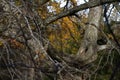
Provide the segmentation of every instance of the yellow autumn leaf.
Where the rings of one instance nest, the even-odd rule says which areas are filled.
[[[0,46],[3,46],[3,42],[1,40],[0,42]]]

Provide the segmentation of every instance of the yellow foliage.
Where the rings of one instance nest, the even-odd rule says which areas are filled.
[[[60,4],[55,2],[50,5],[55,9],[56,13],[59,13],[60,11]]]
[[[71,0],[71,1],[75,7],[77,5],[77,1],[75,0]]]
[[[59,24],[60,24],[60,29],[54,31],[54,32],[51,30],[52,31],[50,35],[49,33],[49,39],[53,46],[59,50],[60,52],[61,50],[67,52],[65,51],[69,51],[69,49],[73,49],[71,51],[71,53],[76,53],[78,49],[71,44],[74,44],[74,42],[77,43],[79,42],[80,34],[79,30],[77,29],[77,25],[74,24],[69,17],[64,17],[63,19],[56,22],[54,23]]]
[[[3,46],[3,43],[0,39],[0,46]]]

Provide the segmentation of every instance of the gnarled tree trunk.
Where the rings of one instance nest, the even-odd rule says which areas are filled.
[[[99,23],[102,11],[102,7],[100,6],[92,8],[91,8],[89,13],[88,20],[88,24],[87,24],[85,33],[83,41],[81,44],[80,48],[77,54],[78,58],[80,58],[80,60],[84,62],[86,64],[93,61],[97,58],[97,53],[96,55],[97,51],[97,45],[96,41],[97,43],[98,33]]]

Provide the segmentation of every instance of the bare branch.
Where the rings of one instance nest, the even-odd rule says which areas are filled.
[[[82,10],[94,7],[105,4],[114,2],[118,2],[120,0],[93,0],[95,1],[90,1],[75,7],[66,11],[60,13],[56,15],[49,17],[48,18],[44,20],[44,24],[47,25],[51,23],[51,22],[55,22],[54,21],[66,16],[70,15]]]

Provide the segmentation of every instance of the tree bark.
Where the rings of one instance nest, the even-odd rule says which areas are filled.
[[[28,80],[34,80],[36,75],[35,76],[36,70],[37,68],[41,68],[40,70],[44,69],[42,68],[47,68],[46,72],[52,72],[56,73],[57,71],[56,67],[62,69],[61,66],[64,67],[64,66],[67,67],[67,64],[66,66],[64,62],[62,66],[62,60],[60,59],[61,65],[55,58],[55,60],[50,57],[47,51],[47,49],[48,43],[44,45],[43,45],[42,41],[40,41],[39,37],[36,36],[33,32],[33,31],[30,26],[32,21],[34,22],[34,11],[33,14],[31,10],[31,12],[33,15],[33,17],[29,19],[29,16],[27,16],[31,13],[28,11],[25,15],[25,13],[20,10],[22,9],[20,9],[15,6],[15,10],[16,9],[18,10],[19,14],[21,14],[23,18],[20,20],[14,20],[10,19],[11,21],[16,22],[16,26],[14,26],[19,28],[15,29],[15,31],[13,26],[12,30],[10,34],[12,34],[7,36],[13,36],[12,39],[13,38],[17,39],[13,35],[12,33],[13,31],[15,36],[20,28],[18,26],[24,25],[21,27],[22,28],[27,32],[22,31],[20,32],[24,32],[24,35],[21,36],[24,36],[20,38],[26,38],[25,35],[30,34],[27,36],[31,37],[26,41],[27,46],[26,46],[28,50],[29,52],[29,47],[30,49],[30,50],[29,54],[25,53],[26,56],[27,54],[29,58],[30,56],[30,64],[31,64],[30,68],[28,72],[28,75],[21,75],[27,77]],[[116,2],[113,0],[104,0],[100,2],[99,0],[91,0],[91,1],[84,4],[76,7],[74,8],[56,15],[48,18],[43,21],[40,17],[39,23],[40,22],[39,26],[37,25],[39,24],[35,25],[39,27],[45,27],[45,25],[47,25],[52,22],[65,16],[67,16],[75,13],[81,10],[88,8],[90,8],[90,10],[88,22],[89,22],[86,29],[83,41],[77,54],[77,58],[78,59],[86,64],[95,60],[97,55],[97,44],[96,42],[98,38],[98,34],[99,22],[102,10],[101,6],[99,6],[97,5],[106,4],[104,3]],[[6,2],[5,6],[4,10],[7,12],[11,12],[11,10],[9,10],[9,6],[14,6],[13,4],[6,5],[7,4]],[[50,0],[41,0],[41,4],[43,4]],[[71,59],[68,61],[73,61],[73,59],[76,58],[76,56],[74,56],[74,58],[69,58],[67,59]],[[66,74],[68,78],[72,78],[69,76],[72,74]],[[29,59],[25,61],[27,62],[25,63],[29,63]],[[57,54],[53,52],[52,54],[57,55]],[[34,60],[36,63],[38,64],[34,64]],[[105,46],[101,48],[105,48]],[[80,80],[81,76],[80,78],[77,80]],[[4,0],[1,1],[5,2]],[[96,8],[93,8],[90,7],[94,7]],[[99,7],[95,7],[96,6],[98,6]],[[20,22],[23,21],[23,23]],[[44,34],[39,35],[40,36]],[[30,53],[31,53],[33,54],[31,55]],[[64,69],[67,70],[67,69],[68,68]],[[24,27],[25,24],[25,29]],[[119,0],[115,0],[117,1]],[[8,32],[7,34],[9,34]],[[36,69],[34,69],[35,67]],[[69,69],[71,69],[70,67]],[[71,77],[73,78],[75,77]],[[72,80],[74,79],[70,79]],[[74,62],[75,64],[75,61]]]
[[[49,17],[44,20],[44,24],[47,25],[61,18],[66,16],[71,15],[79,11],[86,9],[91,8],[102,5],[109,3],[117,2],[120,0],[92,0],[90,1],[85,3],[78,6],[73,7],[73,8],[66,11],[60,12],[59,14],[55,15]]]
[[[98,33],[99,23],[102,11],[102,7],[100,6],[92,8],[91,8],[89,13],[88,20],[88,26],[87,24],[86,29],[83,41],[81,44],[80,48],[77,54],[77,55],[81,61],[82,61],[86,64],[93,61],[97,58],[97,45],[96,41],[97,43]]]

